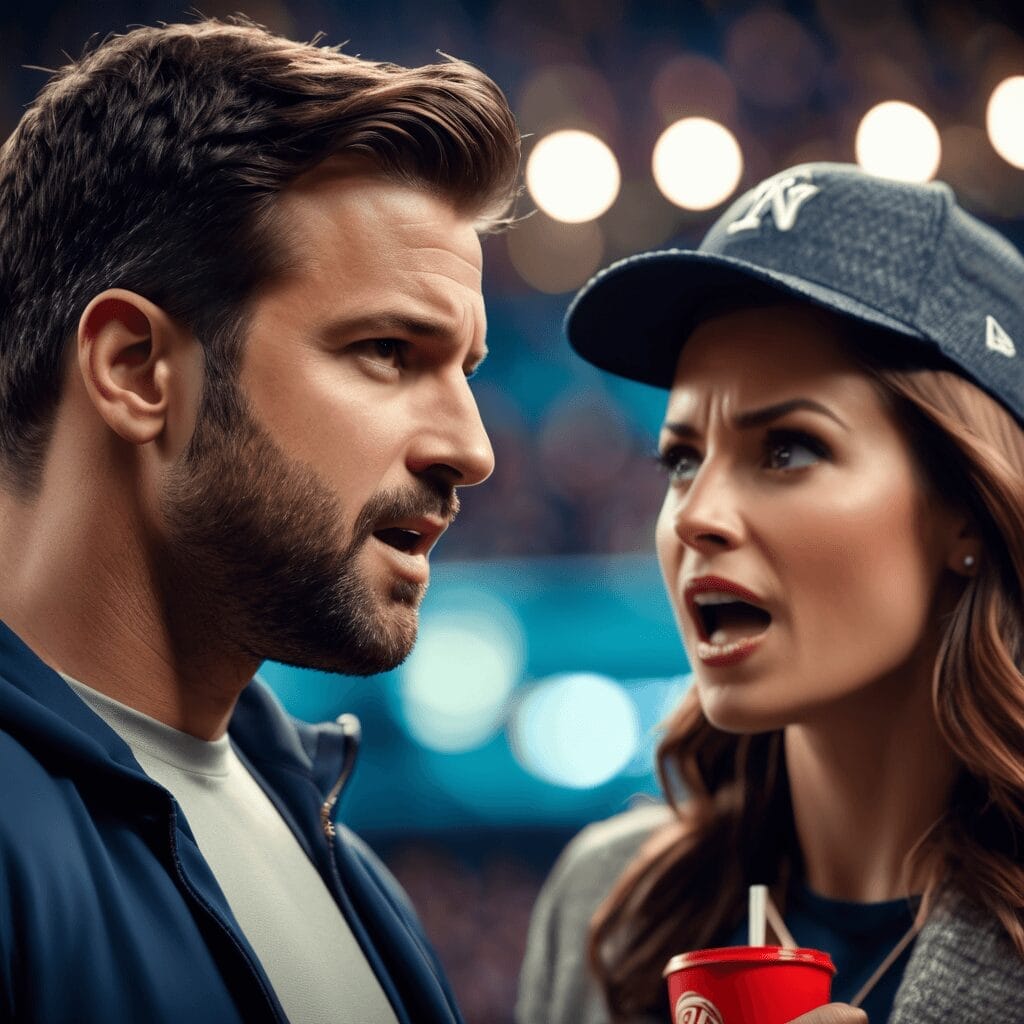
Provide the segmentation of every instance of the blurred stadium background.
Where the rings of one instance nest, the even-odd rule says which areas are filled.
[[[607,379],[569,354],[560,332],[567,299],[600,266],[640,249],[696,242],[727,199],[774,171],[807,159],[858,160],[872,171],[897,177],[949,180],[966,206],[1024,246],[1024,5],[992,2],[730,2],[726,0],[207,0],[196,5],[206,16],[239,11],[285,35],[306,39],[321,31],[351,53],[408,64],[430,63],[439,49],[484,67],[508,93],[526,136],[526,191],[519,212],[538,211],[510,232],[485,241],[490,356],[474,385],[497,452],[497,471],[487,484],[466,493],[459,522],[438,547],[417,650],[403,667],[374,680],[354,680],[267,664],[262,672],[293,714],[315,721],[354,711],[363,722],[364,748],[341,815],[376,847],[410,891],[441,953],[470,1024],[509,1022],[528,914],[539,883],[563,844],[580,826],[657,792],[651,765],[657,725],[685,689],[688,671],[653,562],[652,526],[664,485],[650,457],[664,396],[652,389]],[[6,137],[46,74],[83,48],[89,38],[137,23],[188,19],[195,8],[168,0],[6,0],[0,8],[0,137]]]

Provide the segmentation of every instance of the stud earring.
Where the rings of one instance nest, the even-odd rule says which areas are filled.
[[[964,568],[968,569],[972,568],[975,564],[975,557],[969,554],[964,557],[963,562]]]

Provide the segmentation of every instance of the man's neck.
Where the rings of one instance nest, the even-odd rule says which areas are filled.
[[[45,493],[29,504],[0,493],[0,617],[46,663],[97,690],[168,725],[203,739],[215,739],[224,734],[239,694],[258,667],[258,661],[244,656],[230,657],[193,615],[189,627],[168,608],[152,576],[152,561],[141,540],[145,533],[130,510],[116,507],[98,483],[91,494],[85,481],[75,497]]]

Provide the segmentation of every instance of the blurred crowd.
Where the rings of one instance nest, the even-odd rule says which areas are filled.
[[[545,875],[545,864],[556,855],[565,837],[559,834],[532,844],[532,858],[516,852],[524,845],[516,842],[501,852],[485,851],[480,855],[455,855],[449,843],[423,841],[397,845],[384,851],[387,864],[409,894],[427,933],[435,945],[467,1024],[512,1024],[519,968],[523,956],[531,907]]]
[[[651,548],[654,521],[666,484],[655,462],[653,434],[630,422],[621,406],[599,391],[573,390],[554,398],[537,423],[530,423],[504,392],[495,387],[479,390],[481,411],[488,426],[496,458],[496,471],[489,481],[462,495],[463,508],[458,525],[442,542],[440,553],[443,558],[470,558],[643,551]]]

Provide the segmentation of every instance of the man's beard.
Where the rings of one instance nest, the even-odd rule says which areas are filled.
[[[451,519],[458,507],[452,486],[423,477],[416,487],[374,494],[359,513],[346,542],[345,516],[340,503],[312,468],[289,459],[252,415],[237,387],[221,378],[219,385],[208,389],[189,448],[169,475],[161,503],[164,531],[157,559],[167,613],[176,627],[190,632],[189,643],[215,644],[259,658],[332,672],[366,676],[391,669],[406,659],[416,639],[418,608],[425,586],[395,577],[387,594],[374,593],[357,562],[375,527],[424,514]]]

